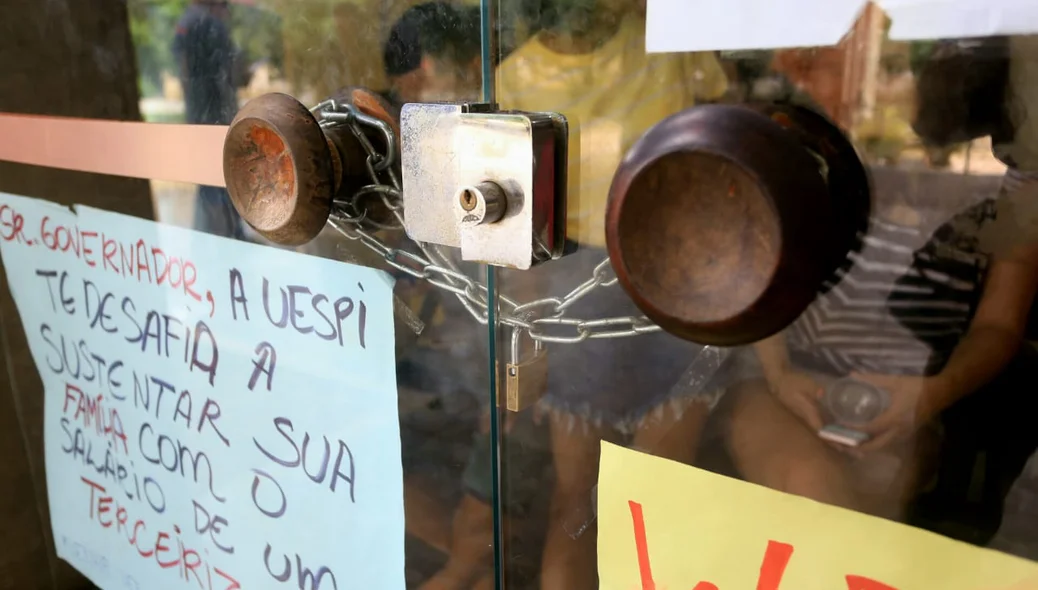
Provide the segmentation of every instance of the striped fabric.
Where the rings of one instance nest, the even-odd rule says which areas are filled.
[[[977,250],[975,231],[991,216],[991,200],[972,208],[927,236],[917,228],[899,225],[877,218],[872,219],[860,252],[850,254],[850,266],[838,275],[828,291],[819,297],[787,332],[791,355],[800,362],[829,373],[844,374],[855,371],[895,374],[930,374],[939,371],[966,330],[975,309],[988,259]]]
[[[1003,192],[1007,194],[1011,194],[1020,190],[1025,186],[1038,182],[1038,172],[1017,170],[1016,168],[1008,168],[1003,179]]]

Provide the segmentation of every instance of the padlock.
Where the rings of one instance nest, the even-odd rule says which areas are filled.
[[[506,366],[506,382],[505,387],[506,409],[513,412],[518,412],[526,409],[533,405],[543,396],[547,389],[548,365],[547,351],[539,341],[534,340],[533,354],[525,360],[521,360],[521,349],[520,345],[522,330],[517,328],[513,330],[509,363]]]

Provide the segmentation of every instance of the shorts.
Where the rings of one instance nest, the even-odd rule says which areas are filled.
[[[712,385],[712,378],[721,365],[711,362],[703,363],[703,352],[712,360],[718,358],[717,349],[710,349],[679,339],[664,332],[605,339],[589,339],[576,343],[547,343],[548,367],[547,390],[538,408],[555,416],[568,418],[575,427],[608,427],[629,435],[650,412],[670,411],[679,415],[692,403],[716,404],[717,390]],[[572,254],[527,271],[502,274],[502,291],[522,302],[547,297],[562,297],[592,276],[594,268],[608,257],[602,248],[582,248]],[[598,287],[567,309],[566,318],[592,319],[642,315],[619,285]]]

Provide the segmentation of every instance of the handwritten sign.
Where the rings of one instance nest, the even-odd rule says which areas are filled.
[[[394,362],[391,278],[378,271],[223,239],[85,207],[73,211],[47,202],[0,194],[0,253],[44,389],[45,451],[49,502],[57,552],[103,589],[182,589],[186,590],[404,588],[404,526],[401,459]]]
[[[904,525],[829,506],[612,445],[603,442],[598,491],[599,528],[598,551],[600,581],[602,590],[838,590],[1020,590],[1038,587],[1038,564],[955,541]]]

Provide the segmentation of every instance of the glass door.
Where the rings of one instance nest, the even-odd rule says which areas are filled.
[[[474,524],[454,516],[460,506],[493,501],[488,324],[493,325],[485,264],[464,261],[447,247],[421,248],[406,238],[402,225],[399,110],[406,103],[481,100],[481,6],[472,2],[218,0],[120,0],[95,3],[59,2],[43,6],[8,7],[0,49],[0,125],[4,130],[0,182],[8,231],[16,208],[32,241],[50,205],[21,197],[81,207],[48,214],[66,219],[58,251],[84,256],[72,234],[139,231],[168,257],[190,253],[200,281],[215,281],[212,324],[244,318],[213,268],[238,267],[252,322],[273,322],[292,343],[269,339],[279,364],[241,329],[212,328],[221,343],[221,367],[265,367],[247,387],[222,375],[195,390],[221,405],[229,448],[279,459],[250,465],[268,475],[226,467],[207,425],[179,426],[191,411],[176,378],[197,379],[186,365],[166,366],[181,353],[174,331],[159,361],[131,351],[121,358],[123,393],[96,390],[83,372],[69,384],[97,394],[123,417],[127,455],[145,492],[167,491],[169,507],[149,505],[136,489],[115,498],[112,511],[132,520],[110,527],[106,505],[88,505],[121,481],[104,467],[104,433],[60,421],[65,391],[52,383],[53,352],[41,336],[29,282],[18,270],[37,256],[5,249],[6,286],[3,299],[5,451],[4,529],[23,531],[4,548],[9,587],[221,587],[220,570],[246,587],[495,587],[493,516]],[[122,353],[129,343],[93,333],[78,314],[45,320],[69,341],[51,340],[73,362]],[[160,317],[196,319],[202,308],[182,292],[135,300],[142,331],[146,304]],[[180,387],[147,415],[137,405],[129,369]],[[68,306],[84,284],[116,279],[93,276],[103,259],[69,270]],[[316,287],[343,283],[354,272],[340,261],[386,273],[349,284],[350,302]],[[194,513],[190,495],[169,492],[206,479],[218,498]],[[82,205],[158,223],[101,215],[103,226],[90,228]],[[361,304],[381,282],[385,276],[392,292],[382,304],[367,300],[367,333]],[[458,538],[475,550],[471,561],[460,566],[449,558]],[[339,315],[369,339],[343,343]],[[254,409],[233,408],[244,391],[264,391]],[[382,305],[391,309],[391,333],[376,336]],[[254,200],[294,200],[275,214]],[[318,362],[328,341],[343,346],[330,362]],[[294,311],[278,320],[278,292]],[[287,412],[277,428],[267,419],[278,407]],[[288,510],[276,521],[279,488]],[[56,501],[68,493],[74,502],[70,513]],[[316,513],[331,498],[342,503],[332,511]],[[343,405],[368,398],[381,408]],[[206,400],[195,399],[194,423]],[[158,451],[144,447],[153,431]],[[76,330],[85,330],[79,357]]]
[[[755,16],[731,4],[620,0],[503,1],[498,8],[495,99],[502,109],[561,112],[570,124],[565,255],[528,270],[499,269],[497,359],[518,372],[523,411],[501,413],[500,508],[503,584],[509,588],[622,588],[951,587],[950,561],[984,558],[971,572],[1000,570],[1005,585],[1028,578],[1034,554],[1036,529],[1027,508],[1036,448],[1029,425],[1035,362],[1028,320],[1037,291],[1032,206],[1036,165],[1027,146],[1034,144],[1034,37],[1015,29],[978,33],[957,6],[927,5],[926,13],[943,24],[927,28],[906,3],[828,6],[817,31],[800,22],[819,5],[791,2],[777,13],[755,3]],[[493,507],[467,502],[455,517],[475,523]],[[460,564],[470,555],[459,541],[450,558]],[[945,556],[942,566],[921,556],[932,549]],[[884,539],[873,544],[854,540],[855,534]],[[961,588],[984,586],[960,576]]]
[[[677,2],[669,0],[108,0],[70,1],[16,6],[0,30],[0,218],[5,285],[0,301],[4,354],[0,440],[10,476],[1,486],[10,587],[102,588],[417,588],[421,590],[635,588],[1035,588],[1036,584],[1033,304],[1038,286],[1034,198],[1038,180],[1038,20],[1026,5],[998,2],[977,9],[953,2]]]

